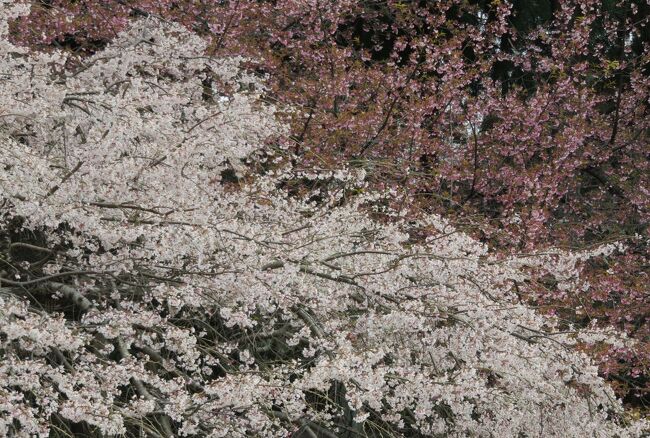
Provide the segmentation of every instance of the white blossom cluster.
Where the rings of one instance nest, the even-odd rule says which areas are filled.
[[[276,170],[233,189],[223,181],[224,170],[245,177],[244,161],[286,128],[276,121],[273,107],[262,101],[263,81],[240,67],[242,59],[207,59],[202,40],[178,26],[142,20],[73,72],[63,68],[63,54],[30,54],[6,42],[6,19],[19,11],[5,0],[0,13],[0,196],[0,436],[182,436],[213,437],[276,436],[639,437],[648,424],[628,422],[620,405],[586,356],[572,349],[576,337],[517,302],[511,284],[526,277],[519,263],[493,259],[483,245],[456,231],[441,218],[381,223],[358,207],[382,195],[363,195],[363,174],[342,171],[324,176],[340,180],[343,190],[328,192],[319,203],[296,200],[278,188],[278,182],[292,177],[291,170]],[[435,228],[439,234],[414,244],[410,234],[419,227]]]

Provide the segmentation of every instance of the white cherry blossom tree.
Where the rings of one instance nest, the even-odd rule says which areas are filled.
[[[554,254],[529,258],[496,259],[481,245],[434,216],[415,221],[379,221],[372,216],[388,193],[366,193],[363,172],[350,171],[298,174],[282,163],[269,163],[265,175],[249,175],[246,161],[273,160],[274,152],[267,140],[286,132],[264,95],[264,80],[243,68],[244,59],[205,58],[203,40],[177,25],[149,20],[137,22],[108,47],[69,71],[63,53],[35,54],[6,42],[7,19],[26,10],[20,3],[3,1],[0,24],[0,271],[0,435],[4,436],[303,437],[475,436],[514,437],[558,436],[639,437],[648,423],[630,421],[587,357],[574,348],[582,342],[629,343],[605,331],[576,332],[519,304],[515,291],[531,263],[558,264],[558,275],[569,282],[574,261],[591,254]],[[282,183],[299,179],[309,182],[327,181],[328,191],[315,189],[317,203],[287,195]],[[436,231],[424,243],[412,238],[422,228]]]

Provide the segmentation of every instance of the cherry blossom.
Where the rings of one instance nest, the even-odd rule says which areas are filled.
[[[62,50],[36,54],[7,42],[7,20],[28,11],[3,1],[0,16],[0,74],[4,80],[0,92],[0,179],[2,272],[0,286],[0,432],[8,436],[274,436],[567,436],[638,437],[650,427],[647,421],[631,419],[580,344],[595,341],[615,349],[633,349],[638,341],[598,327],[582,331],[529,308],[517,295],[517,285],[530,279],[537,268],[570,285],[580,285],[579,263],[621,250],[618,246],[600,246],[592,250],[502,257],[434,213],[412,218],[389,207],[398,194],[394,189],[374,190],[367,170],[340,165],[336,170],[298,169],[281,157],[292,153],[276,141],[291,130],[280,114],[297,110],[277,107],[268,96],[272,91],[262,73],[247,68],[250,58],[205,56],[209,43],[181,25],[146,16],[117,34],[112,42],[89,57],[72,60]],[[286,186],[295,181],[329,181],[328,190],[315,187],[311,196],[291,196]],[[429,230],[425,239],[413,238],[421,229]],[[250,171],[262,162],[263,172]]]

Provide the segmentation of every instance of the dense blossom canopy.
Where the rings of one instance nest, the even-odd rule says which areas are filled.
[[[266,97],[265,77],[245,68],[245,57],[206,57],[206,41],[182,26],[149,17],[135,22],[98,53],[72,64],[63,51],[36,54],[7,42],[8,18],[29,12],[22,4],[3,0],[0,12],[0,238],[0,434],[8,436],[283,436],[640,436],[648,423],[631,421],[588,357],[574,347],[595,342],[617,349],[634,348],[637,342],[613,331],[592,326],[578,331],[521,304],[517,288],[535,270],[544,270],[566,291],[580,284],[578,265],[625,249],[619,245],[604,245],[582,252],[549,251],[543,254],[499,257],[434,213],[413,218],[390,209],[394,190],[372,190],[367,170],[299,171],[277,156],[291,153],[267,142],[290,132]],[[305,197],[292,197],[285,188],[293,180],[328,182]],[[264,168],[256,178],[249,173],[251,161]]]
[[[625,241],[625,246],[606,257],[593,258],[578,267],[583,272],[578,294],[554,286],[542,269],[519,290],[522,296],[541,310],[585,327],[595,322],[603,326],[613,325],[640,341],[634,349],[587,348],[599,361],[600,371],[631,406],[650,407],[649,238],[650,161],[648,137],[650,105],[650,4],[645,0],[443,0],[435,1],[187,0],[32,0],[30,13],[10,22],[11,40],[41,50],[61,49],[88,56],[101,50],[135,19],[149,16],[182,24],[208,42],[207,54],[226,58],[245,55],[257,71],[268,74],[266,99],[277,101],[290,130],[278,139],[295,154],[294,165],[308,169],[337,168],[344,164],[367,169],[369,188],[397,188],[398,194],[385,202],[395,211],[440,213],[496,251],[508,254],[554,247],[588,248],[612,241]],[[77,58],[68,58],[69,66],[79,66]]]

